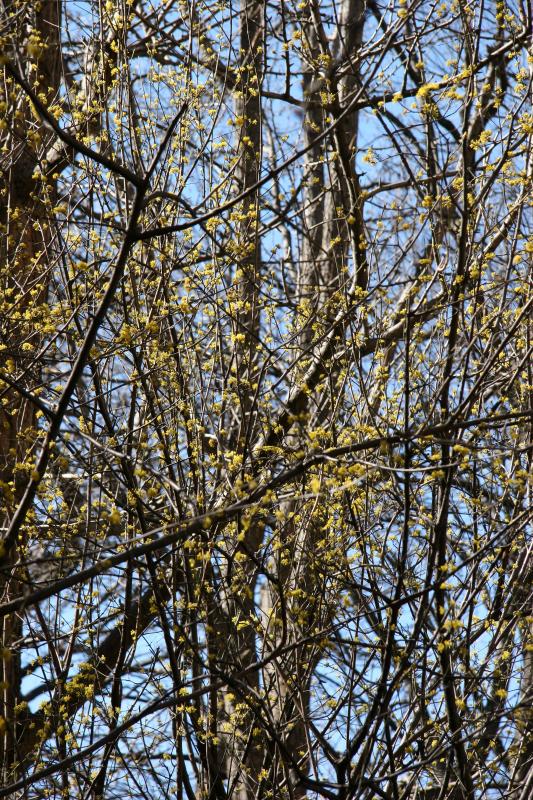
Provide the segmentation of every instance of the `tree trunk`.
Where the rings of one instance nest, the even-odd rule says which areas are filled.
[[[2,340],[6,369],[18,385],[5,392],[0,409],[0,478],[2,490],[0,513],[4,530],[8,526],[11,515],[21,497],[32,469],[32,451],[36,434],[36,408],[27,394],[39,383],[40,366],[36,357],[43,338],[30,312],[46,302],[53,245],[51,210],[55,204],[55,180],[53,175],[41,172],[41,165],[52,139],[51,134],[38,123],[27,98],[6,73],[0,89],[0,104],[10,109],[1,137],[3,150],[10,160],[1,180],[0,223],[3,241],[1,255],[1,282],[5,300]],[[61,5],[57,0],[45,0],[38,5],[28,4],[21,15],[18,5],[10,36],[14,47],[8,49],[9,57],[19,56],[27,66],[36,90],[48,106],[57,100],[61,69],[61,52],[59,42]],[[20,693],[20,658],[17,649],[22,630],[22,618],[15,614],[4,618],[2,625],[2,666],[0,704],[0,715],[4,720],[0,737],[0,767],[2,779],[7,782],[17,775],[19,724],[17,720]],[[17,563],[24,539],[6,555],[7,560],[0,576],[0,598],[5,602],[22,591]],[[17,95],[17,102],[7,98],[14,91]]]

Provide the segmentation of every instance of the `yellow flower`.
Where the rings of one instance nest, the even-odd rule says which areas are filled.
[[[419,98],[426,98],[431,91],[439,88],[438,83],[427,83],[419,88],[416,96]]]
[[[315,494],[318,494],[320,490],[321,484],[320,477],[316,476],[311,479],[310,484],[311,491]]]
[[[377,161],[375,154],[372,147],[368,147],[366,154],[363,157],[363,161],[372,165],[376,165]]]
[[[111,525],[116,526],[120,525],[121,521],[122,521],[122,517],[120,513],[116,507],[115,506],[109,515],[109,521]]]

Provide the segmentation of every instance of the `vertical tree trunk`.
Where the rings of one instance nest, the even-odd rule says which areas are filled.
[[[261,277],[261,249],[258,235],[259,217],[259,191],[250,191],[238,208],[239,218],[236,223],[234,247],[235,266],[233,292],[236,308],[231,378],[238,415],[238,423],[230,425],[229,446],[237,455],[237,463],[244,463],[254,430],[254,380],[257,372],[260,310],[259,305],[259,288]],[[259,181],[262,156],[261,113],[261,85],[263,69],[264,19],[264,0],[241,0],[239,20],[239,70],[234,90],[235,132],[238,163],[235,174],[236,192],[245,193]],[[228,791],[235,800],[248,800],[256,795],[263,756],[259,743],[253,740],[253,713],[247,705],[246,694],[250,691],[250,700],[259,688],[258,672],[254,670],[238,681],[240,686],[226,686],[217,702],[223,707],[211,709],[212,715],[220,720],[218,732],[223,745],[215,759],[217,774],[213,776],[213,787],[222,773]],[[220,596],[214,599],[211,616],[213,623],[209,649],[212,657],[231,664],[230,672],[237,673],[248,668],[256,659],[256,633],[253,626],[248,624],[254,614],[254,597],[248,586],[253,579],[254,565],[252,561],[242,561],[240,590],[235,591],[233,556],[238,540],[231,534],[226,537],[227,559],[222,568]],[[263,526],[253,523],[245,534],[248,551],[254,553],[261,544]],[[237,466],[233,481],[241,473]]]
[[[235,353],[237,388],[240,406],[240,425],[235,444],[239,450],[247,447],[253,430],[252,408],[254,367],[257,363],[258,353],[259,315],[259,288],[261,272],[261,246],[257,235],[260,214],[259,191],[251,191],[244,200],[240,209],[240,218],[236,225],[235,258],[236,269],[234,277],[237,308],[235,338]],[[240,50],[239,73],[234,91],[236,142],[238,162],[236,172],[236,187],[239,193],[249,191],[259,180],[262,159],[261,110],[261,86],[263,67],[264,19],[264,0],[241,0],[240,15]]]
[[[358,116],[356,111],[342,120],[331,141],[316,140],[327,124],[328,111],[323,106],[323,96],[334,97],[334,114],[340,114],[357,82],[356,59],[363,32],[363,3],[358,0],[345,0],[340,4],[338,34],[332,48],[322,26],[319,2],[311,2],[305,28],[307,64],[304,68],[303,92],[306,103],[303,144],[307,149],[304,161],[304,223],[296,300],[299,312],[299,376],[304,373],[314,352],[313,343],[329,330],[343,302],[349,279],[348,261],[351,253],[359,283],[367,283],[360,270],[361,258],[366,263],[364,248],[359,249],[363,217],[362,202],[355,167],[354,155],[357,142]],[[283,503],[279,535],[282,545],[274,569],[284,594],[289,640],[294,647],[286,657],[268,666],[273,715],[284,734],[284,745],[295,766],[279,773],[279,778],[288,777],[295,800],[306,797],[306,790],[298,776],[309,772],[311,755],[307,720],[310,708],[312,674],[319,653],[313,645],[298,643],[327,625],[329,599],[319,595],[320,573],[315,554],[318,540],[322,534],[324,519],[318,508],[306,525],[299,521],[300,500]],[[294,451],[306,451],[310,430],[321,427],[327,430],[332,423],[331,393],[319,386],[313,393],[305,396],[300,411],[301,419],[295,423],[285,438],[284,445]],[[262,592],[262,612],[270,627],[280,612],[280,599],[271,582]],[[348,74],[340,81],[335,81],[331,67],[343,63]],[[338,369],[328,377],[334,386],[338,384]],[[331,153],[327,173],[324,164]],[[268,634],[276,638],[275,629]],[[357,240],[352,231],[357,228]]]
[[[7,161],[3,167],[0,188],[1,279],[4,303],[1,335],[5,368],[12,378],[18,378],[22,390],[31,390],[39,381],[39,365],[35,357],[43,337],[26,312],[46,301],[49,262],[53,236],[49,213],[55,202],[55,182],[53,176],[40,171],[52,136],[38,122],[27,99],[6,73],[0,87],[0,104],[9,110],[1,136],[2,149]],[[10,36],[12,44],[7,54],[15,63],[26,64],[34,87],[46,104],[51,105],[57,97],[61,71],[61,55],[59,39],[61,5],[57,0],[46,0],[34,6],[28,2],[22,15],[18,6]],[[23,492],[31,470],[31,451],[35,436],[36,410],[31,401],[14,387],[5,393],[0,406],[0,514],[2,527],[6,529],[11,515]],[[0,736],[0,775],[6,783],[17,774],[17,706],[20,696],[20,658],[16,650],[22,629],[21,617],[14,615],[3,618],[1,631],[2,661],[0,715],[3,721]],[[0,597],[3,602],[22,593],[17,566],[23,541],[12,550],[0,577]]]

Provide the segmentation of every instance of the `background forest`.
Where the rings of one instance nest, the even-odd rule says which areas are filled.
[[[532,487],[533,421],[532,9],[529,2],[401,0],[2,0],[0,16],[0,656],[0,798],[275,800],[529,800],[533,795],[533,623]]]

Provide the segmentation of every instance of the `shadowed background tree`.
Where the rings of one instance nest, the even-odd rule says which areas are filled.
[[[455,800],[529,799],[533,782],[531,534],[532,407],[531,12],[520,4],[286,0],[72,3],[19,1],[2,4],[1,163],[0,466],[2,670],[0,719],[1,797],[278,799]]]

